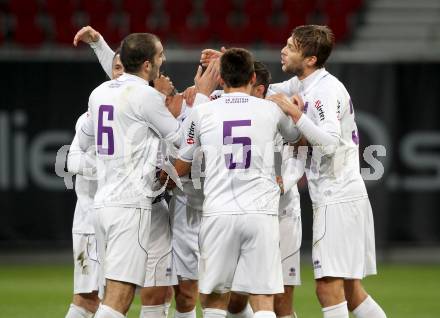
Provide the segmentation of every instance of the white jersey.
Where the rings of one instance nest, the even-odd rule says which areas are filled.
[[[184,200],[188,206],[192,207],[194,210],[201,211],[202,209],[204,199],[203,190],[203,179],[195,176],[200,182],[199,184],[195,185],[189,175],[180,177],[183,188],[183,192],[176,187],[175,192],[178,196],[185,196],[185,199],[181,198],[181,200]],[[197,94],[192,107],[188,106],[185,101],[182,105],[181,113],[178,117],[178,120],[180,120],[184,123],[194,109],[200,104],[208,102],[210,98],[202,94],[198,93]]]
[[[109,78],[112,78],[112,64],[114,56],[114,52],[108,45],[102,36],[100,36],[98,40],[98,41],[89,43],[90,46],[94,51],[103,69]]]
[[[299,137],[299,132],[292,120],[283,114],[279,108],[272,102],[247,95],[243,93],[225,94],[213,101],[198,106],[190,115],[185,124],[185,139],[182,143],[183,147],[179,152],[179,159],[190,162],[198,155],[197,151],[201,145],[204,154],[206,167],[205,172],[203,215],[257,213],[278,215],[279,188],[275,180],[274,163],[275,137],[278,131],[289,141],[296,141]]]
[[[280,167],[280,174],[283,180],[283,187],[285,192],[280,196],[279,205],[279,209],[280,215],[287,212],[290,216],[293,211],[298,213],[301,210],[300,205],[300,195],[298,190],[297,183],[303,175],[304,173],[303,165],[296,161],[300,160],[294,155],[294,148],[284,142],[280,134],[277,134],[276,139],[276,145],[277,149],[281,154],[280,159],[281,157],[282,162],[278,162],[275,159],[275,164]]]
[[[93,207],[93,202],[97,187],[96,174],[96,157],[93,151],[83,152],[79,145],[78,134],[76,133],[69,150],[67,167],[69,172],[76,174],[75,181],[75,190],[77,197],[77,201],[74,214],[72,230],[72,233],[77,234],[94,234],[95,232],[91,215],[91,210]],[[86,114],[82,114],[78,119],[75,128],[77,133],[86,118]]]
[[[291,97],[294,95],[299,93],[301,82],[296,75],[290,79],[279,83],[270,84],[268,89],[267,96],[270,96],[279,93],[285,94],[286,96]]]
[[[360,173],[359,157],[358,134],[353,107],[350,96],[342,83],[324,69],[319,69],[300,82],[300,93],[305,105],[304,112],[306,116],[303,115],[296,124],[312,147],[312,152],[310,158],[310,164],[306,167],[306,171],[311,199],[315,207],[332,203],[346,202],[362,198],[367,196],[366,188]]]
[[[95,198],[95,207],[110,206],[140,207],[151,208],[151,198],[155,196],[152,189],[155,176],[159,143],[159,138],[176,146],[180,145],[180,124],[172,115],[165,106],[162,96],[154,89],[148,86],[148,82],[137,76],[129,74],[123,74],[117,79],[105,82],[95,89],[89,97],[89,116],[82,126],[79,141],[82,149],[87,149],[94,141],[97,151],[98,188]]]

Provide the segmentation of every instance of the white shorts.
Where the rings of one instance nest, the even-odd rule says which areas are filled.
[[[314,209],[313,234],[313,242],[312,255],[315,279],[326,277],[338,277],[350,279],[361,279],[369,275],[377,274],[376,267],[374,227],[373,216],[371,206],[368,198],[359,200],[328,205]]]
[[[94,291],[98,291],[99,267],[96,239],[94,234],[80,234],[72,233],[74,265],[74,294],[90,293]]]
[[[278,217],[274,215],[258,214],[243,214],[239,215],[220,215],[203,217],[200,232],[200,263],[199,272],[200,276],[199,285],[199,291],[204,294],[221,293],[232,291],[254,294],[275,294],[284,292],[279,244],[279,224]]]
[[[177,278],[173,270],[173,260],[171,240],[172,239],[171,232],[170,215],[166,201],[164,199],[152,205],[151,220],[151,226],[150,237],[147,250],[148,254],[146,275],[144,287],[163,286],[171,286],[177,284]]]
[[[201,216],[201,212],[186,204],[186,200],[178,195],[174,195],[170,203],[170,211],[173,215],[172,230],[173,260],[176,273],[179,279],[198,280],[199,276],[198,269],[199,255],[199,236]]]
[[[280,234],[280,245],[284,285],[289,286],[296,286],[301,285],[300,272],[300,250],[302,239],[302,233],[301,214],[300,210],[297,211],[292,210],[288,211],[281,211],[279,216]]]
[[[143,287],[145,280],[147,264],[147,252],[150,228],[151,214],[151,210],[143,208],[121,207],[104,207],[96,209],[96,234],[98,239],[99,253],[103,255],[102,269],[104,278],[119,281],[132,283],[137,285]]]

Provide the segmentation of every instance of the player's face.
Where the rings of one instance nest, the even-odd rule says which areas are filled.
[[[124,68],[121,62],[119,53],[114,57],[112,64],[112,79],[115,79],[122,75],[124,71]]]
[[[286,46],[281,50],[281,58],[282,70],[287,73],[292,73],[300,77],[304,74],[304,70],[306,65],[305,60],[301,52],[295,44],[292,37],[288,38]]]
[[[151,64],[151,66],[149,74],[149,80],[153,80],[160,77],[160,68],[162,64],[166,59],[163,47],[160,41],[156,41],[156,53],[153,59],[154,60]]]

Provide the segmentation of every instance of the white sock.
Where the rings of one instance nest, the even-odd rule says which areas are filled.
[[[100,304],[99,308],[94,317],[95,318],[125,318],[125,316],[121,313],[117,311],[106,305]]]
[[[240,312],[235,314],[231,313],[228,310],[227,314],[227,317],[230,318],[253,318],[254,314],[252,308],[248,302],[247,305],[244,310]]]
[[[78,306],[74,304],[70,304],[70,306],[65,318],[91,318],[93,317],[93,313],[89,311],[82,307]]]
[[[140,318],[166,318],[165,311],[165,305],[163,304],[159,305],[147,306],[143,306],[141,307]]]
[[[172,304],[168,302],[164,304],[164,307],[165,317],[168,317],[169,310],[171,305]]]
[[[203,318],[225,318],[227,313],[227,312],[228,311],[219,309],[211,308],[205,308],[207,309],[203,309]]]
[[[276,316],[274,312],[272,311],[258,311],[254,313],[254,318],[276,318]]]
[[[387,317],[382,308],[376,303],[372,297],[368,296],[358,307],[354,309],[352,313],[353,313],[356,318],[385,318]]]
[[[176,308],[175,313],[175,314],[174,318],[196,318],[196,308],[195,308],[191,311],[182,313],[177,310]]]
[[[329,317],[336,318],[349,318],[349,315],[346,301],[336,305],[323,308],[322,309],[324,318],[331,318]]]

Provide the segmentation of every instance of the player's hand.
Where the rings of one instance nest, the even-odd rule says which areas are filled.
[[[87,43],[96,42],[98,41],[101,36],[100,33],[95,30],[90,26],[85,26],[87,27],[82,27],[76,34],[73,41],[73,46],[77,46],[80,41]]]
[[[302,114],[300,107],[304,107],[302,100],[299,96],[296,95],[290,99],[285,95],[283,94],[277,94],[267,97],[267,99],[271,101],[272,101],[277,104],[286,115],[290,115],[296,123],[298,121]]]
[[[220,51],[219,51],[212,49],[206,49],[202,50],[201,54],[200,63],[203,67],[207,67],[211,60],[219,58],[226,50],[225,46],[224,48],[223,46]]]
[[[171,95],[173,93],[174,89],[173,83],[170,79],[169,77],[162,75],[160,77],[154,80],[154,88],[163,94],[167,96]]]
[[[183,96],[187,105],[189,106],[193,106],[197,92],[196,87],[194,86],[190,86],[192,87],[188,87],[183,93]]]
[[[294,95],[292,98],[292,100],[293,104],[297,106],[300,111],[303,112],[304,110],[304,103],[302,99],[299,95]]]
[[[283,180],[281,176],[276,176],[276,181],[280,189],[281,196],[282,195],[284,195],[284,185]]]
[[[202,67],[199,65],[196,75],[194,79],[196,90],[197,92],[205,95],[209,97],[216,88],[218,86],[220,73],[219,66],[219,59],[212,59],[204,73],[202,75]]]
[[[266,99],[267,99],[277,104],[285,114],[289,115],[292,109],[296,107],[295,106],[293,102],[293,98],[291,101],[286,95],[279,93],[267,97]]]
[[[172,178],[169,178],[168,174],[163,170],[160,171],[159,180],[162,185],[165,185],[166,183],[166,189],[172,189],[176,187],[176,185]]]

